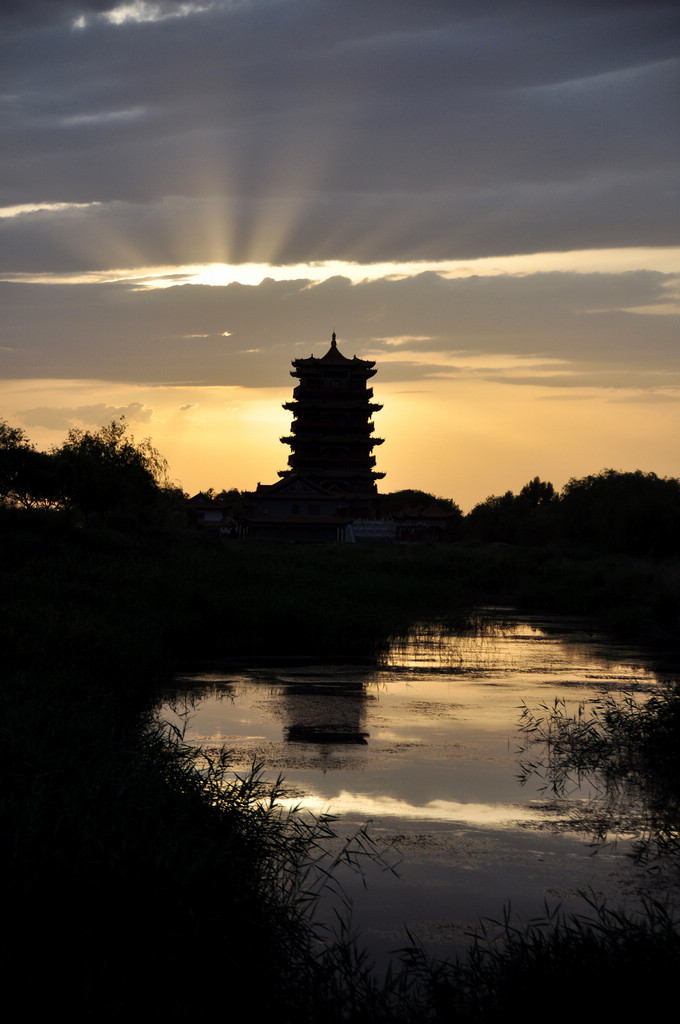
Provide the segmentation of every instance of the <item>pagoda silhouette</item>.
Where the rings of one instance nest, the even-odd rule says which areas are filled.
[[[373,390],[366,383],[376,374],[375,361],[346,357],[340,352],[334,331],[329,350],[320,359],[313,356],[293,360],[291,374],[298,382],[293,391],[293,399],[282,406],[293,414],[290,435],[280,439],[290,450],[287,469],[279,471],[280,481],[271,485],[260,485],[251,493],[248,512],[243,520],[246,536],[259,539],[338,541],[354,539],[352,525],[360,518],[365,533],[371,521],[379,519],[377,481],[386,475],[375,470],[376,460],[372,450],[384,441],[374,436],[372,416],[383,407],[373,402]]]
[[[370,417],[383,406],[371,402],[373,390],[367,387],[367,380],[376,374],[374,361],[346,357],[338,350],[335,331],[328,352],[318,360],[314,356],[294,360],[291,375],[300,381],[293,391],[293,400],[282,407],[292,412],[294,417],[290,436],[281,438],[281,442],[292,447],[288,462],[290,468],[279,472],[279,476],[284,479],[296,474],[327,489],[369,496],[377,493],[376,481],[385,475],[374,470],[376,460],[372,453],[374,447],[383,443],[383,439],[373,437],[374,426]]]

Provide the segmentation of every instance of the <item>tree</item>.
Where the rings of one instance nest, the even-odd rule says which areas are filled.
[[[570,480],[564,488],[559,502],[565,537],[607,551],[641,555],[664,555],[680,553],[680,480],[673,478],[660,478],[654,473],[616,471],[612,469],[606,469],[598,474]]]
[[[537,476],[522,488],[519,494],[519,498],[524,500],[527,504],[533,507],[550,503],[555,500],[557,496],[554,487],[551,482],[542,481]]]
[[[63,445],[51,451],[58,477],[62,506],[70,510],[79,509],[85,516],[98,515],[106,517],[139,519],[149,515],[160,498],[173,490],[168,485],[166,461],[152,445],[148,438],[138,442],[131,436],[126,436],[127,424],[122,418],[96,431],[70,430]]]
[[[500,496],[491,496],[474,507],[466,518],[466,533],[473,539],[481,541],[531,544],[544,543],[554,539],[556,527],[554,511],[558,500],[552,483],[541,480],[537,475],[523,487],[517,496],[511,490]]]
[[[0,424],[0,502],[7,507],[19,508],[48,507],[54,503],[54,475],[50,456],[46,453],[37,451],[31,443],[22,428],[12,427],[3,420]]]
[[[517,516],[516,497],[512,491],[507,491],[503,496],[490,495],[484,502],[476,504],[466,518],[466,532],[471,539],[487,542],[514,542],[517,538],[516,522]]]
[[[403,489],[381,496],[381,507],[384,512],[389,513],[398,511],[407,506],[413,507],[434,508],[440,511],[447,512],[457,519],[463,516],[459,507],[452,499],[435,496],[428,492],[416,489]]]
[[[21,428],[11,427],[3,419],[0,423],[0,491],[3,501],[12,501],[17,491],[17,487],[21,488],[22,468],[26,459],[26,453],[31,450],[30,442]]]

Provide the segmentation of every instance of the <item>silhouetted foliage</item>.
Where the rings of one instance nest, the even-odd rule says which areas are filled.
[[[637,858],[644,861],[657,857],[677,863],[680,845],[680,685],[677,680],[656,691],[648,698],[633,691],[621,694],[603,692],[572,711],[564,698],[555,698],[552,704],[544,702],[535,711],[524,705],[521,725],[525,736],[520,776],[523,783],[533,776],[543,780],[546,790],[560,798],[570,795],[576,780],[588,780],[592,790],[591,803],[583,802],[574,815],[575,824],[600,844],[608,843],[619,831],[634,837]]]
[[[488,542],[512,542],[516,540],[515,519],[515,496],[511,491],[507,491],[503,496],[490,496],[483,502],[476,505],[471,511],[466,518],[467,535],[473,539]]]
[[[85,516],[95,513],[104,515],[129,514],[141,515],[154,504],[167,480],[167,463],[147,438],[137,443],[132,436],[126,436],[127,425],[122,418],[94,432],[71,428],[63,445],[52,452],[57,469],[62,502],[67,508],[80,510]]]
[[[0,503],[11,508],[31,508],[48,506],[53,503],[55,487],[54,470],[52,460],[48,454],[36,450],[21,428],[11,427],[4,421],[0,421]]]
[[[537,476],[521,489],[519,497],[527,505],[534,507],[547,504],[555,500],[556,493],[552,483],[543,481]]]
[[[608,552],[653,555],[677,554],[680,550],[680,481],[674,478],[658,478],[655,473],[633,472],[619,472],[612,469],[607,469],[598,474],[579,479],[571,479],[564,488],[560,500],[563,533],[567,539],[580,542]]]
[[[558,496],[552,484],[536,477],[524,486],[516,496],[511,490],[500,496],[492,496],[474,507],[465,519],[465,533],[469,540],[526,544],[547,543],[575,543],[605,553],[640,555],[670,555],[680,553],[680,481],[674,478],[659,478],[654,473],[607,471],[580,479],[571,479]]]
[[[462,513],[458,505],[452,499],[436,496],[428,492],[416,489],[403,489],[381,496],[381,510],[387,514],[395,512],[407,507],[434,508],[451,514],[456,518],[462,517]]]
[[[204,491],[201,491],[192,496],[189,501],[195,504],[212,504],[216,507],[220,507],[226,510],[231,514],[236,514],[245,511],[249,501],[249,493],[244,491],[240,491],[236,488],[224,489],[217,493],[214,488],[211,487]]]
[[[500,496],[492,496],[475,506],[466,518],[466,533],[469,539],[486,542],[527,543],[543,543],[554,538],[556,525],[554,512],[557,496],[552,483],[543,481],[537,476],[524,486],[517,496],[511,490]]]
[[[0,500],[8,508],[51,508],[88,518],[95,516],[118,522],[152,520],[183,497],[180,491],[167,483],[167,463],[147,438],[139,442],[127,434],[127,422],[123,418],[95,431],[70,430],[63,444],[46,452],[36,451],[22,430],[0,422]]]

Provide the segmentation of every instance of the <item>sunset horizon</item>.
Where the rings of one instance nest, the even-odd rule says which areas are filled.
[[[381,493],[413,487],[455,500],[464,510],[539,476],[556,486],[607,468],[680,476],[680,253],[677,168],[678,12],[672,4],[552,5],[530,0],[512,11],[496,0],[481,5],[290,1],[210,2],[70,0],[63,5],[11,4],[2,17],[4,133],[0,195],[0,285],[4,314],[0,345],[1,416],[43,449],[60,444],[70,427],[92,431],[124,415],[135,438],[148,437],[169,462],[171,478],[188,493],[273,482],[286,461],[279,438],[290,429],[291,361],[325,353],[334,330],[343,354],[375,361],[376,429],[386,441],[377,454]]]

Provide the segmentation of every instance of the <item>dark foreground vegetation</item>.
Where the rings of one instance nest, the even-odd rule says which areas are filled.
[[[282,814],[256,775],[229,784],[228,764],[209,760],[155,726],[152,711],[158,692],[178,667],[204,661],[305,655],[376,659],[390,638],[419,617],[443,616],[453,622],[476,603],[585,615],[594,625],[673,646],[680,614],[679,564],[673,557],[598,549],[582,543],[473,543],[470,538],[432,547],[272,546],[232,542],[187,528],[154,453],[115,432],[107,436],[72,435],[60,480],[62,501],[19,501],[10,458],[4,462],[6,502],[0,512],[3,790],[4,966],[12,988],[30,971],[21,999],[24,1012],[103,1020],[135,1014],[155,1019],[193,1019],[214,1013],[291,1021],[490,1021],[535,999],[559,1021],[555,997],[578,984],[592,1014],[630,1012],[673,994],[680,955],[676,925],[661,905],[636,922],[594,907],[588,921],[551,919],[523,931],[508,924],[498,938],[481,938],[466,963],[432,965],[416,945],[405,954],[404,971],[385,981],[376,978],[350,943],[317,935],[311,919],[315,895],[331,867],[331,823]],[[605,766],[609,751],[618,751],[622,777],[665,778],[664,805],[677,807],[678,694],[624,712],[639,725],[622,744],[621,719],[600,712],[593,727]],[[560,733],[567,758],[583,757],[576,725]],[[134,466],[133,500],[121,497],[128,465]],[[677,835],[677,816],[665,822],[667,847]],[[371,854],[370,841],[359,835],[354,853]],[[97,486],[83,486],[96,469]],[[650,756],[663,748],[670,759]]]
[[[534,774],[543,779],[545,788],[558,797],[569,795],[585,777],[597,793],[593,813],[588,804],[580,808],[580,828],[597,843],[611,842],[618,833],[637,836],[634,847],[637,860],[657,866],[665,862],[676,874],[680,861],[680,683],[676,682],[645,698],[630,692],[624,695],[602,694],[581,705],[575,713],[568,712],[565,700],[557,697],[553,704],[536,709],[524,708],[521,725],[527,741],[524,759],[521,763],[521,776],[524,781]]]

